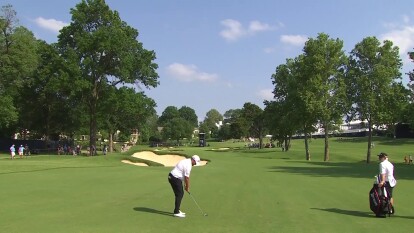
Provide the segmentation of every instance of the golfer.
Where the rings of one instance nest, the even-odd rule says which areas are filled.
[[[185,217],[185,213],[181,212],[180,207],[182,199],[184,195],[183,184],[184,180],[185,191],[189,192],[190,182],[190,176],[191,170],[193,165],[198,165],[200,161],[200,157],[198,155],[194,155],[190,158],[184,159],[177,163],[173,170],[168,174],[168,180],[174,192],[175,198],[175,202],[174,217]]]
[[[378,155],[380,162],[379,169],[381,181],[379,184],[379,187],[385,186],[385,187],[390,198],[390,202],[392,206],[393,204],[393,189],[397,183],[396,179],[394,177],[394,167],[392,163],[388,161],[388,155],[385,153],[381,153]]]

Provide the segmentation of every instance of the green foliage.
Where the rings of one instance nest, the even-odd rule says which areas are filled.
[[[370,140],[372,136],[372,129],[374,125],[378,126],[393,121],[393,116],[394,106],[398,106],[399,94],[395,92],[397,80],[401,79],[401,75],[400,71],[402,64],[399,55],[398,47],[393,46],[392,41],[384,41],[383,44],[375,37],[367,37],[355,46],[350,55],[350,62],[347,77],[348,90],[349,97],[353,103],[350,117],[363,121],[368,120],[369,136]],[[371,159],[371,149],[370,151],[371,140],[368,141],[367,164]]]
[[[109,85],[116,86],[119,84],[141,84],[147,87],[156,87],[158,83],[157,65],[153,61],[155,58],[155,53],[144,49],[141,43],[137,41],[138,31],[132,27],[128,26],[126,22],[122,21],[117,11],[112,11],[104,1],[100,0],[86,0],[76,5],[76,7],[71,9],[72,21],[69,26],[63,28],[59,36],[58,45],[62,57],[71,62],[74,61],[79,65],[81,72],[80,79],[86,80],[88,85],[81,89],[82,95],[85,96],[89,111],[90,123],[90,140],[91,144],[95,143],[99,110],[99,102],[103,92],[107,91]]]
[[[178,144],[180,139],[187,138],[191,138],[193,131],[194,128],[192,127],[191,123],[186,120],[182,118],[178,117],[173,119],[169,121],[165,124],[163,129],[162,132],[163,139],[166,140],[170,139],[172,140],[176,140]]]
[[[162,113],[158,120],[158,123],[160,126],[164,126],[167,122],[171,121],[172,119],[180,117],[180,112],[179,112],[177,107],[173,106],[168,106]]]
[[[8,128],[8,127],[18,121],[18,113],[16,109],[13,104],[13,100],[12,97],[8,96],[5,95],[0,93],[0,128],[5,129],[3,128]]]
[[[195,110],[187,106],[182,106],[178,111],[181,118],[182,118],[188,121],[193,127],[197,127],[198,125],[198,118],[195,112]]]

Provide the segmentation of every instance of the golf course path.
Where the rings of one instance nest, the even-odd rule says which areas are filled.
[[[166,167],[173,167],[181,160],[186,158],[184,156],[174,155],[167,155],[169,154],[163,155],[158,155],[153,152],[149,151],[144,151],[142,152],[138,152],[133,154],[132,156],[134,157],[143,159],[148,160],[162,164]],[[202,160],[198,166],[202,166],[207,164],[207,161]]]

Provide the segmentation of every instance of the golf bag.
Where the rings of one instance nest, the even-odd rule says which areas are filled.
[[[390,216],[394,211],[394,209],[390,202],[390,198],[388,197],[386,188],[384,186],[379,188],[378,183],[380,182],[378,176],[375,178],[377,179],[369,193],[369,195],[370,209],[374,212],[377,217],[386,217],[386,215]]]

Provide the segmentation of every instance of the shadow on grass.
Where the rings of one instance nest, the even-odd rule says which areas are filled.
[[[28,170],[18,171],[0,172],[0,175],[14,174],[23,173],[40,172],[52,170],[69,169],[86,169],[95,168],[99,168],[116,167],[114,166],[91,166],[87,167],[56,167],[50,168],[38,169]]]
[[[369,218],[374,217],[376,216],[371,213],[372,212],[367,212],[351,210],[346,210],[335,208],[327,208],[323,209],[319,208],[312,208],[310,209],[324,211],[329,212],[341,214],[354,216],[361,217],[365,217]]]
[[[370,178],[374,179],[374,177],[378,172],[378,163],[374,162],[368,164],[364,162],[318,162],[294,161],[289,161],[285,161],[290,164],[300,164],[297,166],[277,166],[269,167],[270,172],[286,172],[294,174],[303,174],[308,176],[325,177],[339,177],[362,178]],[[412,171],[411,166],[404,165],[400,164],[395,164],[395,170],[397,173],[396,180],[401,179],[412,180]]]
[[[324,209],[318,208],[312,208],[310,209],[324,211],[329,212],[346,215],[361,217],[368,218],[376,218],[376,217],[372,212],[368,212],[351,210],[346,210],[335,208],[328,208]],[[391,218],[401,218],[410,219],[414,219],[414,217],[410,216],[406,216],[392,215]]]
[[[144,212],[155,214],[170,216],[172,216],[174,215],[170,212],[163,211],[150,208],[144,207],[135,207],[133,208],[135,211]]]
[[[326,177],[349,177],[354,178],[369,177],[373,177],[378,171],[378,165],[374,165],[361,163],[339,162],[326,162],[328,163],[320,162],[303,162],[285,160],[290,164],[298,164],[298,166],[275,166],[269,167],[271,172],[279,172],[297,174],[302,174],[307,176]]]

